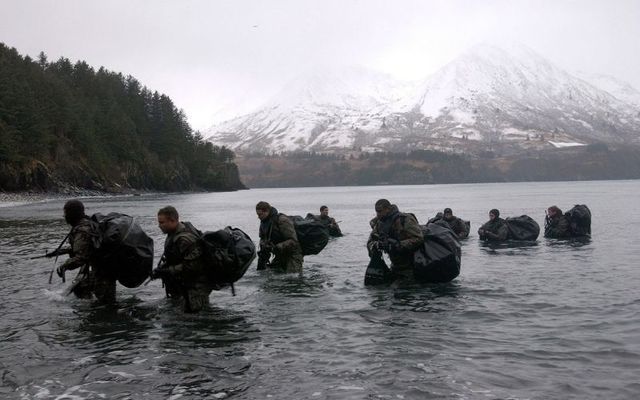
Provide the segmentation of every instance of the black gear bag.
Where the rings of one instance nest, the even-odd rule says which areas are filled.
[[[572,236],[590,236],[591,232],[591,213],[589,208],[585,205],[576,205],[564,214],[569,221],[570,229]]]
[[[90,217],[96,233],[94,240],[95,253],[93,261],[98,265],[104,266],[109,273],[125,287],[132,288],[140,286],[149,276],[152,270],[154,253],[153,248],[153,241],[142,229],[131,216],[114,212],[104,215],[97,213]]]
[[[534,241],[538,238],[540,231],[540,227],[538,223],[530,217],[526,215],[523,215],[518,217],[509,217],[505,219],[508,229],[508,238],[513,240]]]
[[[437,283],[448,282],[456,278],[460,274],[461,258],[461,246],[456,235],[449,227],[435,223],[429,223],[425,226],[420,226],[423,232],[424,238],[424,243],[414,254],[414,278],[420,282]]]
[[[214,232],[210,231],[204,232],[200,237],[207,260],[207,264],[209,264],[208,275],[211,282],[215,284],[220,288],[231,286],[234,293],[233,284],[243,276],[256,256],[256,249],[255,245],[251,239],[245,232],[240,229],[228,226],[223,229]]]
[[[301,247],[303,256],[308,255],[313,255],[317,254],[325,248],[329,240],[329,232],[327,226],[318,220],[312,219],[306,219],[299,216],[289,216],[289,217],[293,224],[299,243]]]

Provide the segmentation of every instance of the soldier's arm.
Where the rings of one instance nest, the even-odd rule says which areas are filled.
[[[71,257],[60,267],[66,270],[73,270],[89,263],[91,255],[93,251],[93,246],[89,229],[90,228],[82,227],[72,234],[74,235]]]
[[[285,253],[290,252],[298,245],[298,240],[293,223],[290,219],[282,215],[279,219],[279,225],[280,231],[284,239],[282,242],[275,244],[277,251]]]
[[[172,274],[193,273],[198,273],[199,259],[203,256],[202,250],[195,239],[184,236],[177,239],[176,243],[182,262],[178,264],[170,266],[169,268]]]
[[[419,226],[417,222],[412,216],[408,216],[405,220],[404,226],[405,234],[406,238],[400,241],[400,248],[404,250],[411,251],[418,249],[424,242],[424,238],[423,233]]]
[[[545,226],[544,236],[548,238],[558,238],[557,222],[553,220],[549,219],[546,225]]]
[[[373,229],[369,236],[367,243],[367,250],[368,248],[370,254],[376,250],[377,242],[380,240],[376,230],[374,229]]]
[[[484,230],[483,232],[485,237],[489,239],[489,240],[498,241],[503,241],[507,239],[508,233],[508,229],[506,225],[507,224],[502,224],[497,228],[495,232],[488,230]]]

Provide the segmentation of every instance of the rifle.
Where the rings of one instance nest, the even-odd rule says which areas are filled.
[[[147,280],[144,284],[144,286],[146,286],[152,281],[158,279],[160,279],[162,274],[157,272],[163,271],[168,268],[168,266],[166,260],[166,256],[163,254],[158,262],[157,266],[156,267],[149,276]]]
[[[380,234],[374,234],[373,237],[375,240],[373,247],[373,251],[381,253],[379,254],[382,255],[382,252],[387,250],[389,246],[389,237],[387,234],[383,233],[378,233]]]
[[[48,258],[55,257],[54,265],[50,273],[49,280],[49,284],[53,283],[52,282],[53,274],[55,270],[55,265],[57,261],[58,256],[66,254],[71,254],[73,249],[69,248],[62,249],[62,247],[69,237],[71,233],[71,230],[61,242],[57,248],[52,253],[47,253],[43,256],[39,256],[31,257],[31,259]],[[64,275],[62,277],[63,282],[66,282]]]
[[[39,256],[30,257],[30,259],[35,259],[48,258],[57,257],[63,255],[69,254],[73,251],[72,250],[71,248],[66,248],[62,249],[57,249],[51,252],[48,252],[43,255]]]

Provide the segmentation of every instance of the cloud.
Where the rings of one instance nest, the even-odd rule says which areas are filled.
[[[34,57],[43,49],[52,59],[64,56],[134,76],[151,88],[168,94],[184,110],[195,128],[206,129],[216,118],[215,111],[230,108],[225,113],[241,112],[258,105],[298,74],[318,65],[362,64],[407,79],[419,79],[433,72],[466,48],[480,41],[508,38],[526,44],[565,68],[612,74],[640,88],[640,40],[640,3],[632,0],[606,1],[397,1],[346,0],[342,1],[130,1],[118,0],[106,2],[11,0],[0,3],[0,40]]]

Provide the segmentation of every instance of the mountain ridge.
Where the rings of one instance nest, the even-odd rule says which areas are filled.
[[[299,78],[257,111],[217,125],[205,132],[205,137],[240,152],[323,151],[327,152],[362,151],[403,151],[416,148],[472,153],[501,146],[516,150],[539,149],[551,145],[545,141],[552,138],[556,141],[575,142],[638,143],[640,139],[640,107],[588,82],[582,77],[574,76],[528,48],[516,45],[507,50],[492,45],[482,44],[470,49],[425,79],[417,82],[397,82],[382,74],[361,69],[351,73],[356,76],[355,83],[345,82],[349,74],[315,72],[312,78]],[[635,89],[631,85],[617,84],[633,97]]]

